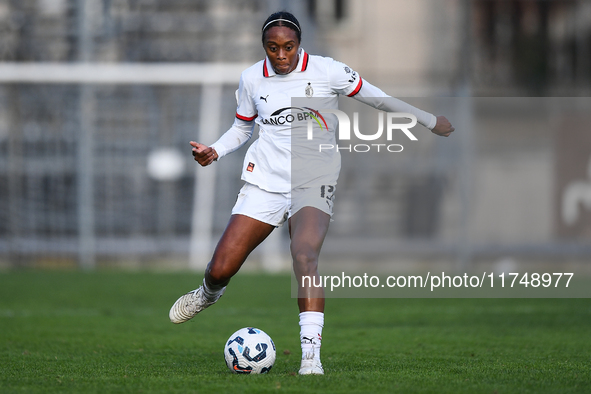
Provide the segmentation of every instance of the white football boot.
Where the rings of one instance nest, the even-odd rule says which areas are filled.
[[[221,291],[219,295],[212,301],[208,300],[205,296],[203,290],[203,285],[198,288],[180,297],[171,308],[169,313],[169,317],[172,323],[179,324],[187,321],[193,318],[197,314],[211,305],[213,305],[223,294],[225,290],[225,286]]]
[[[301,365],[300,369],[298,373],[301,375],[324,375],[324,371],[321,362],[319,358],[315,357],[315,355],[312,351],[312,353],[305,353],[301,361]]]

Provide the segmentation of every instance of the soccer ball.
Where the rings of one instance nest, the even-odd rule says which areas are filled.
[[[276,357],[276,351],[275,346],[271,338],[264,332],[258,328],[247,327],[239,330],[232,334],[225,345],[224,350],[224,354],[227,366],[233,373],[248,374],[261,374],[269,372],[274,364]]]

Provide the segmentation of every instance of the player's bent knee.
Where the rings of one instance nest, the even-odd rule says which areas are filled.
[[[317,272],[318,262],[318,254],[312,251],[305,251],[301,252],[294,253],[293,258],[294,271],[299,274],[314,274]]]

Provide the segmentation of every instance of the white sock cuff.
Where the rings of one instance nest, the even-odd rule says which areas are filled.
[[[318,325],[321,329],[324,325],[324,312],[318,312],[308,311],[306,312],[302,312],[299,314],[300,326],[309,325]]]
[[[225,286],[213,285],[213,286],[206,283],[205,278],[203,281],[203,293],[206,299],[210,301],[216,301],[222,295],[225,290]]]

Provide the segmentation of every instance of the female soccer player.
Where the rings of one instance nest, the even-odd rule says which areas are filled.
[[[300,283],[298,287],[298,299],[302,356],[300,374],[324,374],[320,358],[321,335],[324,322],[324,289],[302,284],[301,277],[318,278],[318,258],[332,215],[332,200],[340,166],[340,157],[337,151],[322,157],[326,165],[318,166],[309,178],[293,182],[291,175],[291,125],[285,119],[295,121],[296,116],[290,117],[293,97],[319,97],[327,100],[325,104],[337,109],[338,95],[347,95],[383,111],[411,113],[416,116],[418,122],[438,135],[449,136],[454,129],[444,116],[437,117],[389,96],[360,77],[357,73],[345,65],[330,58],[310,55],[301,48],[301,28],[297,19],[289,12],[279,12],[271,15],[263,24],[262,39],[266,57],[242,73],[237,94],[238,104],[234,124],[220,139],[210,146],[192,141],[192,154],[199,165],[206,166],[241,147],[251,138],[256,123],[260,128],[259,137],[246,152],[241,178],[246,182],[239,194],[228,224],[206,269],[202,286],[180,297],[172,307],[169,316],[173,323],[183,323],[217,301],[222,295],[232,276],[236,274],[250,253],[277,227],[287,221],[291,240],[291,251],[294,272]],[[334,139],[335,124],[329,122],[329,135]]]

